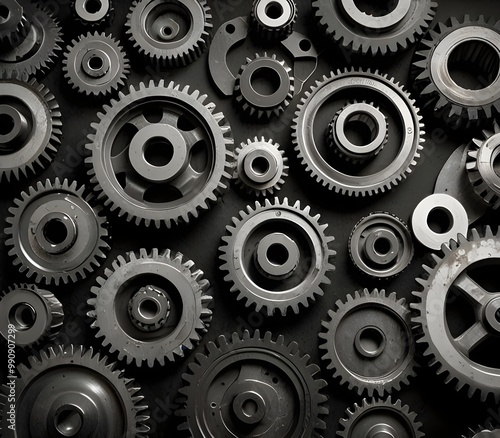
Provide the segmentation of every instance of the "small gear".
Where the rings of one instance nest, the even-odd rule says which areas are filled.
[[[1,4],[2,8],[2,13],[0,16],[0,53],[6,50],[14,48],[22,42],[29,31],[30,26],[25,14],[23,6],[15,0],[3,0]]]
[[[241,106],[242,110],[250,116],[260,119],[268,120],[274,117],[279,117],[289,105],[294,93],[294,78],[291,73],[291,68],[283,61],[278,59],[274,54],[270,56],[266,53],[262,55],[256,54],[254,59],[246,58],[246,64],[242,65],[236,79],[234,91],[236,102]]]
[[[149,407],[143,403],[141,388],[136,385],[133,379],[126,378],[123,371],[117,368],[116,363],[111,363],[106,357],[94,352],[92,348],[86,349],[80,346],[70,345],[66,347],[60,346],[41,351],[40,358],[29,356],[29,366],[21,364],[18,368],[19,378],[15,380],[16,404],[16,430],[12,436],[46,438],[74,436],[89,437],[125,437],[146,438],[150,429],[148,425],[149,416],[145,412]],[[5,385],[0,396],[0,432],[5,431],[10,432],[9,411],[11,407],[7,395],[10,389]]]
[[[410,311],[403,299],[398,300],[395,293],[387,295],[384,290],[372,290],[365,289],[361,292],[356,292],[354,296],[348,295],[345,303],[340,300],[336,302],[337,311],[328,311],[329,321],[321,322],[324,329],[318,336],[325,341],[319,347],[325,353],[322,359],[328,362],[327,369],[333,370],[333,376],[362,395],[365,391],[370,398],[374,395],[382,396],[395,390],[400,390],[403,384],[408,385],[410,377],[415,376],[416,362],[414,358],[415,352],[415,343],[412,336]]]
[[[206,0],[135,0],[131,7],[126,22],[126,32],[135,49],[144,57],[154,65],[160,67],[180,67],[188,65],[200,57],[203,52],[207,49],[211,39],[211,33],[213,25],[211,12]]]
[[[489,205],[496,210],[500,208],[500,173],[497,167],[498,159],[500,155],[500,125],[495,121],[493,132],[485,129],[483,132],[484,139],[475,138],[472,142],[469,151],[466,166],[470,180],[476,193]]]
[[[500,295],[498,287],[497,275],[500,257],[500,236],[487,227],[483,233],[472,228],[468,239],[459,234],[458,241],[451,240],[449,244],[441,247],[442,255],[433,254],[433,266],[424,265],[425,275],[415,280],[422,286],[422,290],[413,292],[419,302],[411,305],[418,314],[412,320],[418,327],[421,334],[417,342],[427,345],[423,356],[429,356],[431,365],[437,365],[437,373],[445,375],[445,383],[456,382],[457,391],[465,387],[470,398],[477,392],[483,402],[491,395],[498,403],[500,399],[500,365],[497,355],[491,356],[491,351],[496,351],[500,337]]]
[[[233,225],[227,227],[229,234],[221,239],[224,243],[220,248],[221,270],[227,272],[224,279],[231,284],[230,291],[238,294],[237,300],[245,299],[247,307],[253,305],[257,311],[265,308],[269,316],[279,311],[284,317],[289,309],[299,314],[299,305],[306,307],[316,299],[316,295],[323,296],[322,285],[331,284],[327,274],[335,269],[331,263],[335,252],[331,247],[334,238],[324,234],[327,226],[319,223],[320,215],[310,216],[310,207],[301,208],[300,201],[290,206],[286,197],[282,202],[276,197],[273,204],[267,198],[262,205],[257,201],[254,207],[248,206],[246,211],[240,211],[240,218],[233,218]]]
[[[101,338],[104,346],[108,345],[112,353],[117,352],[119,359],[124,360],[129,364],[134,361],[139,367],[145,364],[151,368],[157,362],[163,366],[167,360],[172,362],[178,357],[182,357],[200,341],[203,334],[207,332],[213,314],[209,307],[213,298],[206,293],[210,283],[203,278],[203,271],[194,269],[193,261],[186,261],[181,253],[174,254],[169,250],[161,251],[154,249],[149,255],[144,248],[137,254],[130,252],[114,261],[112,270],[106,270],[104,278],[100,277],[97,281],[99,286],[93,287],[91,291],[95,298],[89,299],[88,303],[93,309],[87,313],[93,320],[92,327],[98,330],[96,337]]]
[[[0,117],[2,128],[0,135],[0,182],[6,179],[8,183],[13,179],[18,180],[46,167],[51,161],[56,153],[61,141],[62,131],[61,113],[57,102],[52,94],[45,86],[38,83],[33,79],[27,82],[16,79],[0,80]]]
[[[89,174],[95,190],[111,210],[118,210],[118,214],[137,224],[154,225],[159,229],[162,224],[169,227],[180,222],[188,222],[192,217],[196,218],[227,189],[234,170],[234,142],[231,136],[231,130],[222,113],[215,113],[215,104],[205,102],[207,96],[195,91],[191,92],[187,86],[182,89],[171,81],[167,86],[162,79],[157,86],[152,80],[147,87],[142,82],[137,90],[131,86],[128,96],[120,92],[118,101],[112,100],[111,106],[105,105],[103,112],[98,114],[100,122],[92,125],[95,132],[89,136],[90,143],[85,147],[91,152],[86,162],[90,167]]]
[[[278,143],[274,143],[271,139],[267,140],[263,137],[260,138],[256,137],[252,140],[248,139],[246,143],[242,143],[235,151],[236,161],[236,168],[234,176],[237,185],[247,192],[246,193],[261,196],[273,195],[275,191],[279,191],[284,183],[285,179],[288,175],[288,160],[285,156]]]
[[[59,332],[63,323],[64,315],[62,304],[59,301],[51,292],[41,289],[34,285],[20,284],[8,288],[0,298],[0,333],[7,341],[9,338],[9,329],[8,325],[13,325],[15,332],[15,342],[17,346],[26,347],[30,347],[43,341],[54,339]]]
[[[252,337],[246,330],[241,337],[235,332],[229,340],[224,336],[219,336],[218,340],[207,344],[207,354],[197,354],[195,361],[188,366],[188,372],[182,375],[186,385],[178,391],[185,396],[185,402],[177,413],[186,420],[178,429],[188,431],[193,438],[202,438],[210,436],[230,437],[276,437],[321,438],[321,430],[326,428],[323,418],[329,414],[326,405],[327,397],[321,392],[326,386],[326,381],[314,377],[319,373],[320,369],[317,365],[308,363],[310,358],[307,354],[302,357],[297,343],[293,342],[287,345],[282,335],[273,342],[271,333],[267,331],[262,339],[257,329]]]
[[[254,0],[251,13],[251,20],[255,28],[256,34],[261,38],[265,40],[282,40],[292,33],[294,25],[297,19],[297,6],[294,0]]]
[[[376,437],[422,438],[426,435],[421,431],[422,423],[417,421],[416,413],[410,412],[408,405],[403,406],[400,399],[393,403],[390,396],[387,400],[373,400],[369,401],[363,399],[362,405],[355,404],[353,408],[346,411],[347,418],[342,418],[339,425],[344,429],[337,432],[337,435],[345,438]]]
[[[88,96],[105,96],[114,92],[124,85],[130,70],[130,65],[122,48],[116,40],[105,34],[96,32],[81,36],[78,40],[73,40],[63,60],[63,70],[66,78],[73,89]]]
[[[73,17],[81,24],[88,27],[96,27],[104,24],[108,24],[111,22],[114,11],[113,0],[73,0],[71,6]]]
[[[66,284],[70,281],[75,282],[82,279],[100,265],[100,261],[106,257],[104,251],[109,250],[106,219],[101,213],[102,207],[93,207],[89,204],[93,199],[92,195],[84,196],[85,185],[78,188],[76,181],[70,184],[67,179],[60,181],[57,177],[53,183],[48,178],[44,184],[39,181],[35,187],[31,186],[27,192],[22,192],[21,197],[14,200],[14,206],[9,209],[10,215],[6,220],[9,225],[5,230],[8,238],[6,244],[10,249],[8,254],[14,258],[14,265],[29,278],[35,276],[36,282],[59,285],[61,281]]]
[[[500,438],[500,428],[495,428],[491,425],[485,428],[483,427],[478,427],[477,429],[473,430],[474,429],[469,429],[469,431],[467,435],[462,435],[462,438]]]

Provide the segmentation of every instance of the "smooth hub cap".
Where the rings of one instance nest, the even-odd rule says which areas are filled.
[[[29,127],[27,119],[24,116],[18,109],[10,105],[0,105],[0,154],[3,152],[8,153],[20,146],[21,146],[26,139],[29,133]]]
[[[300,252],[296,243],[286,235],[282,233],[272,233],[261,239],[257,247],[256,256],[256,263],[259,270],[266,276],[272,279],[286,278],[292,274],[299,264],[300,258]]]

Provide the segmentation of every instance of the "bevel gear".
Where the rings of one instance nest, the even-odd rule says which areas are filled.
[[[25,14],[23,6],[17,0],[2,0],[0,3],[3,11],[0,18],[0,52],[10,49],[15,47],[23,41],[29,31],[30,26]]]
[[[208,329],[212,316],[210,308],[212,297],[206,294],[210,283],[204,278],[202,270],[195,270],[193,262],[185,259],[181,253],[174,254],[169,250],[160,251],[154,248],[149,254],[145,249],[141,249],[138,254],[131,252],[117,258],[113,263],[113,269],[105,270],[105,278],[101,277],[97,279],[98,285],[91,290],[94,297],[87,301],[92,308],[87,315],[93,319],[92,327],[97,329],[96,338],[103,338],[102,346],[109,346],[111,352],[117,352],[119,359],[124,360],[129,364],[134,361],[137,366],[145,365],[152,367],[157,363],[164,366],[167,359],[172,362],[194,348]]]
[[[73,0],[71,4],[71,9],[74,17],[81,25],[88,27],[95,27],[110,23],[114,12],[113,0]]]
[[[456,390],[467,389],[469,398],[478,392],[482,401],[486,401],[490,394],[497,402],[500,398],[500,366],[497,356],[491,357],[491,352],[497,348],[500,337],[500,294],[497,281],[498,261],[500,257],[500,236],[487,227],[482,233],[472,228],[468,239],[459,234],[458,241],[451,240],[449,244],[441,246],[441,255],[433,254],[433,262],[431,266],[423,265],[425,275],[415,280],[422,286],[422,290],[413,292],[419,302],[410,305],[418,314],[411,320],[418,325],[420,336],[417,342],[427,346],[423,356],[428,356],[430,365],[436,365],[438,375],[444,374],[446,383],[456,382]]]
[[[205,0],[135,0],[127,17],[126,28],[126,33],[134,47],[143,57],[157,67],[180,67],[188,65],[200,57],[203,52],[207,49],[211,39],[212,23],[212,17],[210,8]]]
[[[251,13],[251,21],[254,26],[256,34],[263,40],[282,40],[292,33],[294,25],[297,19],[297,6],[294,0],[254,0]]]
[[[126,378],[123,371],[117,367],[116,363],[111,363],[107,357],[94,352],[92,348],[87,349],[81,346],[71,345],[65,347],[60,346],[41,351],[40,357],[30,356],[28,365],[22,364],[18,366],[19,377],[16,381],[16,431],[12,436],[23,437],[52,438],[58,436],[104,437],[115,438],[127,437],[145,438],[149,431],[147,410],[148,406],[143,403],[141,388],[136,385],[133,379]],[[10,404],[7,398],[8,388],[4,386],[0,398],[0,407],[1,413],[0,430],[6,438],[10,432],[8,423]]]
[[[221,270],[227,273],[224,280],[231,284],[230,291],[237,294],[238,301],[244,299],[247,307],[254,306],[257,312],[264,308],[270,317],[279,311],[284,317],[289,309],[298,314],[300,309],[299,305],[306,307],[324,293],[322,285],[331,284],[327,274],[335,269],[332,263],[335,252],[332,248],[334,238],[325,234],[327,226],[319,223],[320,215],[311,216],[309,205],[302,209],[299,201],[290,206],[286,197],[282,202],[276,197],[273,203],[267,199],[262,203],[256,202],[254,207],[248,205],[238,218],[233,218],[233,225],[226,226],[229,235],[222,237],[223,243],[220,249]]]
[[[130,72],[130,66],[127,58],[120,44],[109,35],[97,32],[93,34],[89,32],[86,36],[80,36],[78,40],[73,40],[64,56],[63,63],[63,71],[70,86],[76,91],[89,96],[105,96],[114,92],[123,86]]]
[[[418,159],[423,148],[424,134],[422,119],[413,99],[396,81],[376,72],[351,70],[329,74],[315,84],[299,104],[293,126],[293,141],[300,160],[312,177],[328,189],[344,195],[355,196],[375,195],[391,189],[410,174]],[[317,122],[318,114],[331,114],[330,118],[345,105],[345,93],[352,99],[364,99],[378,105],[388,119],[390,131],[399,129],[400,136],[391,136],[383,151],[374,159],[369,161],[366,166],[346,167],[342,160],[333,161],[328,159],[330,149],[324,135],[326,127],[324,123]]]
[[[273,195],[275,191],[279,191],[284,183],[285,179],[288,175],[288,160],[284,155],[284,151],[280,149],[280,145],[269,139],[255,137],[253,140],[249,139],[236,148],[235,152],[236,160],[236,167],[233,178],[235,179],[237,185],[241,188],[248,194],[259,196]]]
[[[230,128],[222,113],[215,113],[215,104],[205,102],[207,96],[196,91],[190,92],[188,85],[183,88],[170,82],[167,86],[162,79],[156,86],[152,80],[147,87],[143,82],[135,90],[131,85],[129,94],[119,93],[119,101],[112,100],[110,106],[105,105],[102,113],[98,113],[99,123],[91,125],[95,132],[89,135],[90,143],[85,147],[91,152],[85,163],[91,167],[88,173],[95,190],[109,207],[136,224],[155,225],[158,229],[162,224],[169,227],[180,222],[188,222],[192,217],[196,218],[227,189],[234,170],[234,154]]]
[[[9,79],[0,79],[0,117],[2,121],[2,130],[0,136],[0,182],[7,179],[7,183],[14,179],[18,180],[46,167],[51,161],[56,153],[61,141],[62,127],[60,108],[52,93],[43,85],[38,83],[33,79],[27,82],[13,78]]]
[[[9,255],[14,257],[13,264],[30,279],[34,275],[36,283],[43,282],[47,285],[74,282],[84,278],[100,265],[101,260],[105,258],[105,251],[109,250],[107,223],[100,206],[92,207],[93,195],[84,196],[85,186],[78,187],[76,182],[71,183],[66,179],[61,182],[57,177],[53,182],[47,179],[45,183],[39,182],[14,200],[14,206],[9,209],[10,216],[6,220],[8,224],[5,230],[7,237],[6,246],[10,247]]]
[[[329,321],[322,321],[323,331],[318,334],[324,342],[318,347],[325,352],[322,359],[328,362],[327,369],[332,370],[334,378],[340,379],[340,384],[347,384],[350,390],[355,390],[361,396],[365,391],[370,398],[374,395],[382,396],[409,384],[409,378],[415,376],[415,343],[412,336],[410,311],[404,298],[398,300],[395,293],[387,295],[384,290],[364,290],[348,296],[345,302],[338,300],[336,304],[336,311],[328,311]]]
[[[325,380],[314,378],[321,370],[316,364],[309,364],[310,355],[301,355],[298,344],[294,341],[287,345],[282,335],[273,342],[271,332],[266,332],[262,339],[257,329],[252,337],[248,331],[244,332],[242,337],[234,332],[230,339],[220,335],[216,342],[208,342],[207,347],[207,354],[196,354],[195,361],[188,365],[188,372],[182,375],[186,385],[178,391],[185,396],[184,404],[177,413],[187,420],[178,429],[188,431],[193,438],[202,438],[210,436],[219,436],[272,437],[277,438],[293,436],[303,438],[321,438],[321,430],[327,428],[323,419],[329,413],[326,405],[327,397],[320,392],[327,386]]]
[[[467,436],[462,434],[462,438],[500,438],[500,428],[496,428],[491,425],[485,428],[483,427],[478,427],[477,429],[473,430],[474,429],[469,429]]]

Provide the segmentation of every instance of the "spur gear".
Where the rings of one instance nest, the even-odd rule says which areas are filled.
[[[200,57],[210,43],[213,24],[210,8],[205,0],[135,0],[131,7],[126,22],[126,33],[134,47],[143,57],[158,67],[180,67],[188,65]]]
[[[123,371],[105,357],[81,346],[70,345],[66,347],[60,346],[41,351],[40,357],[29,356],[29,365],[21,364],[18,368],[19,377],[16,381],[16,430],[12,436],[31,438],[48,438],[68,436],[121,438],[125,437],[146,438],[150,429],[148,423],[149,417],[145,412],[149,407],[143,403],[140,387],[136,385],[133,379],[126,378]],[[6,396],[8,388],[4,386],[0,399],[0,431],[5,438],[9,436],[10,404]]]
[[[327,37],[350,51],[373,55],[384,55],[408,49],[412,45],[426,32],[434,17],[437,7],[437,3],[427,0],[401,0],[397,2],[393,2],[394,6],[387,11],[380,6],[380,2],[364,2],[366,6],[360,8],[355,0],[314,0],[311,4],[320,28]]]
[[[63,71],[68,82],[73,89],[88,96],[105,96],[114,92],[124,85],[130,70],[130,65],[122,48],[116,40],[105,34],[96,32],[82,36],[77,40],[73,40],[63,59]]]
[[[471,230],[468,240],[460,234],[457,241],[451,240],[449,244],[441,247],[442,255],[433,254],[433,266],[422,266],[427,273],[416,281],[422,286],[422,290],[413,292],[419,302],[411,305],[417,312],[417,316],[411,320],[418,325],[421,335],[417,342],[427,345],[423,356],[429,356],[431,365],[437,365],[437,373],[445,375],[445,383],[456,382],[456,390],[467,389],[469,398],[478,392],[482,401],[486,401],[490,394],[497,402],[500,398],[500,364],[497,356],[489,354],[497,348],[500,337],[500,296],[497,273],[500,259],[500,236],[487,227],[483,234],[475,229]]]
[[[26,36],[29,31],[30,26],[25,14],[23,6],[15,0],[2,0],[0,3],[0,52],[16,47]]]
[[[316,295],[323,296],[322,285],[331,284],[327,274],[335,269],[331,262],[336,252],[331,248],[334,238],[324,234],[327,226],[319,223],[320,215],[310,216],[310,207],[301,208],[300,201],[290,206],[286,197],[282,202],[276,197],[273,204],[268,198],[262,204],[256,202],[255,207],[247,206],[246,211],[240,211],[240,218],[233,218],[233,225],[226,227],[229,234],[221,238],[224,242],[220,248],[221,270],[227,272],[224,280],[231,284],[230,291],[238,294],[237,300],[245,299],[246,306],[254,306],[257,312],[264,308],[270,317],[279,311],[284,317],[289,309],[298,314],[300,309],[299,305],[306,307],[316,299]]]
[[[14,265],[29,278],[35,276],[36,283],[43,282],[47,285],[74,282],[84,278],[96,268],[105,257],[104,251],[109,250],[106,218],[101,213],[102,207],[93,207],[89,204],[93,199],[92,195],[84,196],[85,185],[78,188],[76,181],[70,184],[67,179],[60,181],[57,177],[53,183],[47,179],[45,183],[38,182],[36,187],[32,186],[18,198],[14,199],[14,206],[9,209],[10,216],[6,220],[8,224],[5,232],[7,236],[6,246],[11,248],[8,254],[14,258]]]
[[[111,0],[73,0],[71,6],[73,17],[81,24],[88,27],[96,27],[108,23],[110,23],[114,12],[113,1]]]
[[[112,100],[111,106],[105,105],[103,113],[99,113],[100,123],[92,125],[95,132],[89,136],[91,142],[86,146],[91,156],[86,159],[94,189],[109,207],[136,224],[154,225],[158,228],[163,224],[169,227],[182,221],[188,223],[191,217],[197,218],[202,210],[208,210],[210,202],[215,202],[227,187],[234,171],[234,154],[230,128],[222,113],[215,113],[215,104],[205,102],[207,96],[196,91],[190,92],[187,86],[182,89],[171,81],[166,87],[163,80],[156,85],[152,80],[148,86],[141,83],[138,90],[131,87],[128,96],[121,93],[118,101]]]
[[[297,19],[297,6],[294,0],[254,0],[251,13],[251,20],[255,28],[256,34],[264,40],[282,40],[292,33],[294,25]]]
[[[188,431],[193,438],[202,438],[212,436],[279,438],[283,437],[318,438],[322,436],[320,431],[326,428],[323,418],[329,414],[326,405],[327,397],[321,393],[326,384],[324,380],[315,377],[321,369],[316,365],[308,363],[311,358],[307,355],[301,356],[297,342],[292,342],[287,345],[282,335],[273,342],[271,333],[267,331],[262,339],[257,329],[252,337],[248,331],[244,332],[242,337],[235,332],[230,339],[220,335],[218,341],[207,343],[207,354],[198,354],[188,368],[188,372],[182,375],[186,385],[178,391],[185,396],[184,404],[177,413],[186,420],[178,429]]]
[[[151,368],[157,362],[163,366],[167,360],[173,362],[178,357],[182,357],[200,341],[203,334],[207,332],[213,314],[209,307],[212,302],[212,297],[206,294],[209,284],[201,270],[195,270],[193,261],[185,260],[181,253],[173,254],[170,250],[160,251],[154,248],[149,255],[144,248],[137,254],[130,252],[114,261],[112,270],[106,270],[104,278],[100,277],[97,281],[99,286],[92,288],[91,293],[96,297],[87,300],[92,309],[87,315],[93,319],[92,327],[98,330],[96,337],[101,338],[104,346],[109,346],[111,352],[117,352],[119,359],[124,360],[129,364],[134,361],[139,367],[145,364]]]
[[[9,337],[8,324],[14,325],[15,335],[15,342],[17,346],[26,347],[30,347],[43,341],[55,339],[63,324],[64,314],[62,305],[59,301],[51,292],[41,289],[34,285],[20,284],[8,288],[0,298],[0,333],[7,341]]]
[[[344,429],[337,432],[337,435],[345,438],[378,437],[422,438],[426,435],[421,431],[422,423],[417,421],[416,413],[410,412],[408,405],[403,406],[400,400],[397,400],[393,403],[390,396],[387,400],[373,400],[369,401],[363,399],[362,405],[355,404],[354,407],[346,411],[347,418],[340,419],[340,426]]]
[[[424,132],[419,113],[408,93],[392,79],[380,74],[367,71],[354,70],[333,73],[328,77],[324,76],[322,81],[317,81],[301,102],[296,113],[293,128],[293,141],[300,160],[312,177],[330,190],[349,196],[360,196],[373,195],[387,191],[404,179],[411,172],[417,161],[423,148]],[[330,118],[344,105],[346,92],[352,100],[361,97],[379,106],[387,118],[391,132],[400,132],[399,136],[391,136],[382,153],[365,166],[353,168],[344,166],[343,160],[328,160],[329,147],[324,135],[326,127],[324,123],[324,117]]]
[[[235,151],[236,161],[236,167],[234,177],[237,185],[249,194],[253,194],[257,196],[263,196],[272,195],[282,187],[288,174],[288,160],[285,156],[278,143],[274,143],[271,139],[267,140],[263,137],[260,138],[256,137],[252,140],[248,139],[246,143],[242,143]]]
[[[51,161],[56,153],[61,141],[62,131],[61,113],[57,102],[52,94],[45,86],[38,83],[33,79],[27,82],[16,79],[0,80],[0,182],[6,179],[8,183],[13,179],[18,180],[46,167]]]
[[[354,296],[348,295],[346,302],[336,301],[337,311],[328,311],[329,321],[322,321],[323,331],[318,335],[324,342],[318,347],[325,352],[322,359],[328,362],[327,369],[333,370],[333,378],[339,378],[342,384],[347,384],[350,389],[355,389],[361,396],[365,391],[370,398],[374,395],[382,396],[409,384],[409,378],[415,376],[416,362],[414,358],[415,352],[415,343],[412,336],[410,311],[403,298],[398,300],[395,293],[387,295],[384,290],[372,290],[365,289],[361,292],[356,292]]]
[[[494,428],[491,424],[490,426],[486,428],[482,427],[478,427],[477,429],[473,430],[474,429],[469,429],[469,431],[467,435],[462,435],[462,438],[500,438],[500,428]]]

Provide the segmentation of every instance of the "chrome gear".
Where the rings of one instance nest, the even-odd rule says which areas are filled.
[[[282,40],[292,33],[294,25],[297,19],[297,6],[294,0],[254,0],[251,13],[251,21],[255,28],[256,33],[262,40]]]
[[[23,6],[17,0],[3,0],[0,4],[7,13],[4,14],[0,23],[0,52],[16,47],[26,36],[29,31],[30,26],[25,14]]]

